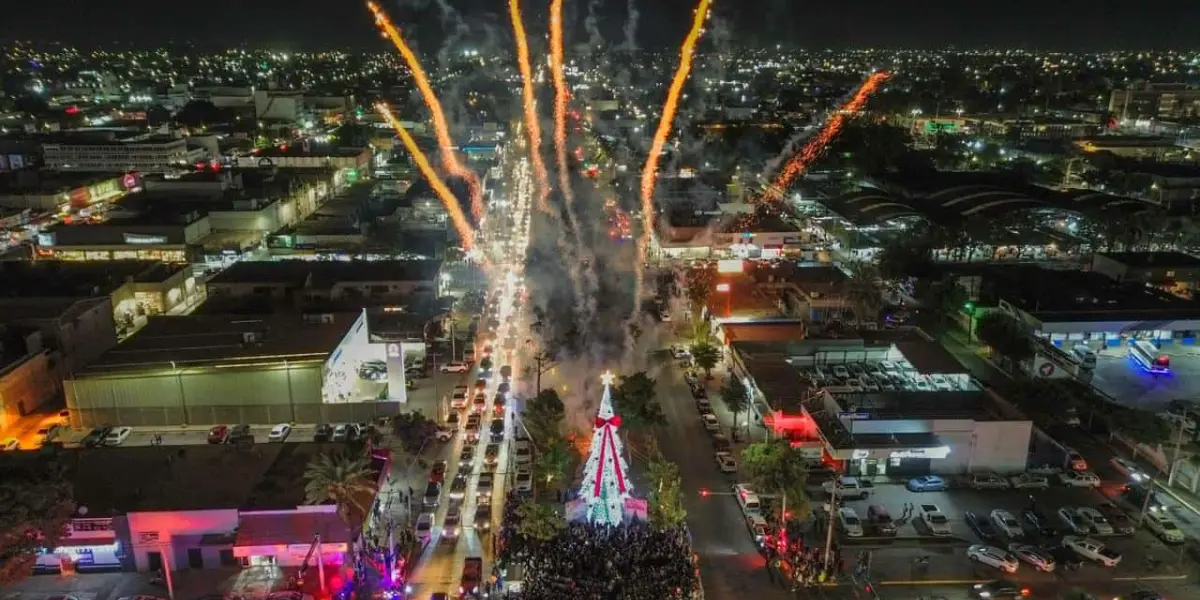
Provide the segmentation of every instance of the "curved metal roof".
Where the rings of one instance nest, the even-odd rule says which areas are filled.
[[[890,195],[874,190],[858,192],[825,201],[827,207],[855,225],[875,225],[896,218],[906,216],[923,216],[922,212]]]
[[[1110,194],[1088,190],[1073,190],[1063,194],[1070,205],[1070,209],[1083,213],[1110,210],[1127,214],[1137,213],[1153,209],[1154,205],[1132,198],[1117,196]]]

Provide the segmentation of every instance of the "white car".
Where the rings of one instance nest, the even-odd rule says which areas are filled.
[[[1150,478],[1140,467],[1131,461],[1118,457],[1113,457],[1110,462],[1114,469],[1136,482],[1146,481]]]
[[[132,434],[132,428],[125,426],[115,428],[104,438],[103,443],[104,446],[119,446]]]
[[[1020,560],[1032,566],[1036,569],[1043,572],[1051,572],[1055,570],[1056,564],[1054,557],[1047,552],[1033,545],[1015,544],[1011,544],[1008,550]]]
[[[1013,489],[1037,489],[1044,490],[1049,488],[1049,481],[1047,477],[1043,475],[1031,473],[1023,473],[1010,477],[1009,482]]]
[[[1091,532],[1091,527],[1083,518],[1078,515],[1077,510],[1070,507],[1064,507],[1057,510],[1057,515],[1064,525],[1066,530],[1073,534],[1086,535]]]
[[[936,536],[946,536],[951,535],[952,531],[950,526],[950,522],[937,505],[931,504],[920,504],[921,515],[921,519],[929,529],[932,534]]]
[[[710,432],[720,432],[720,424],[716,417],[711,413],[705,413],[700,416],[705,429]]]
[[[977,490],[988,489],[1006,489],[1010,486],[1006,480],[995,473],[989,472],[972,473],[969,485],[970,487]]]
[[[746,525],[756,544],[761,545],[766,537],[768,524],[765,518],[756,513],[751,513],[745,516]]]
[[[842,507],[838,509],[838,519],[841,527],[846,536],[851,537],[863,537],[863,531],[862,523],[854,509],[849,507]]]
[[[1146,512],[1144,522],[1146,527],[1164,542],[1175,544],[1184,542],[1185,538],[1184,534],[1172,520],[1164,514],[1157,512]]]
[[[1024,531],[1019,521],[1010,513],[1004,510],[996,509],[991,512],[991,520],[998,530],[1002,532],[1011,539],[1020,539],[1024,537]]]
[[[737,472],[737,464],[732,455],[728,452],[717,452],[715,455],[715,460],[719,470],[723,473],[732,474]]]
[[[435,437],[438,441],[445,442],[449,441],[453,437],[457,430],[446,426],[440,426],[435,433]]]
[[[1091,507],[1082,507],[1076,510],[1076,515],[1087,524],[1091,533],[1099,535],[1113,535],[1114,530],[1111,524],[1099,511]]]
[[[463,373],[468,371],[470,367],[466,362],[454,362],[448,363],[440,367],[440,372],[445,373]]]
[[[1065,471],[1059,474],[1060,481],[1065,485],[1075,487],[1091,487],[1095,488],[1100,486],[1100,479],[1096,474],[1089,471]]]
[[[1120,563],[1122,559],[1121,554],[1104,546],[1101,542],[1088,538],[1076,536],[1064,536],[1062,545],[1071,549],[1084,558],[1096,561],[1107,567],[1113,567]]]
[[[515,489],[520,492],[527,493],[532,492],[532,477],[531,473],[525,472],[526,473],[518,472],[515,482]]]
[[[278,424],[271,429],[268,436],[268,442],[284,442],[290,434],[292,429],[289,424]]]
[[[835,365],[832,369],[833,375],[838,378],[843,379],[848,379],[850,376],[850,374],[846,367],[842,365]]]
[[[992,546],[982,545],[971,545],[967,551],[967,556],[970,560],[991,566],[1001,570],[1009,574],[1015,573],[1019,568],[1019,563],[1018,559],[1004,550]]]

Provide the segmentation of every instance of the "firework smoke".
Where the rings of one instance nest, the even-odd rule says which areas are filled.
[[[707,17],[710,0],[701,0],[694,14],[692,25],[681,47],[679,64],[667,94],[661,117],[653,138],[645,166],[642,173],[640,189],[642,220],[642,232],[638,239],[635,269],[635,298],[634,307],[629,320],[631,324],[640,313],[641,308],[639,300],[644,286],[644,269],[648,247],[654,231],[654,216],[653,195],[659,161],[667,139],[670,134],[680,95],[691,69],[695,47],[702,32],[704,23]]]
[[[375,17],[377,25],[402,55],[429,109],[438,144],[443,168],[450,174],[465,181],[469,189],[471,211],[477,221],[482,217],[484,208],[480,181],[476,174],[460,162],[454,151],[455,145],[450,135],[448,125],[441,104],[430,83],[427,75],[416,56],[404,40],[399,31],[378,5],[373,1],[366,4]]]
[[[509,0],[509,14],[513,29],[517,48],[518,65],[523,85],[522,94],[523,110],[530,154],[538,184],[538,206],[540,210],[548,211],[549,177],[541,152],[541,128],[536,109],[534,82],[527,36],[523,21],[519,0]]]
[[[640,17],[640,13],[637,8],[634,0],[627,0],[627,19],[623,28],[624,38],[624,42],[622,48],[629,51],[634,51],[637,49],[636,40],[636,33]]]
[[[585,30],[588,34],[589,55],[595,52],[604,45],[604,40],[599,28],[598,11],[601,0],[589,0],[586,9],[586,16],[584,22]]]
[[[424,153],[420,149],[413,138],[396,118],[386,104],[380,103],[375,105],[375,109],[391,126],[400,138],[403,144],[436,194],[442,201],[452,222],[462,241],[464,249],[471,249],[474,245],[474,232],[465,217],[457,199],[434,170]]]

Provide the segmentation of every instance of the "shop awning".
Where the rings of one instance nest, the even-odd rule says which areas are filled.
[[[234,547],[249,547],[310,544],[316,535],[320,535],[323,543],[332,543],[349,544],[352,540],[350,528],[335,512],[289,512],[279,513],[243,514],[240,519]]]

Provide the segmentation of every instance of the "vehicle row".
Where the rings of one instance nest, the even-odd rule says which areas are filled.
[[[978,490],[1035,489],[1045,490],[1052,486],[1052,481],[1068,487],[1098,488],[1102,482],[1096,474],[1089,471],[1061,471],[1053,477],[1037,473],[1021,473],[1006,477],[992,472],[980,472],[971,474],[962,479],[962,486]],[[951,487],[951,480],[937,475],[925,475],[909,479],[905,484],[907,489],[914,492],[935,492],[944,491]]]

